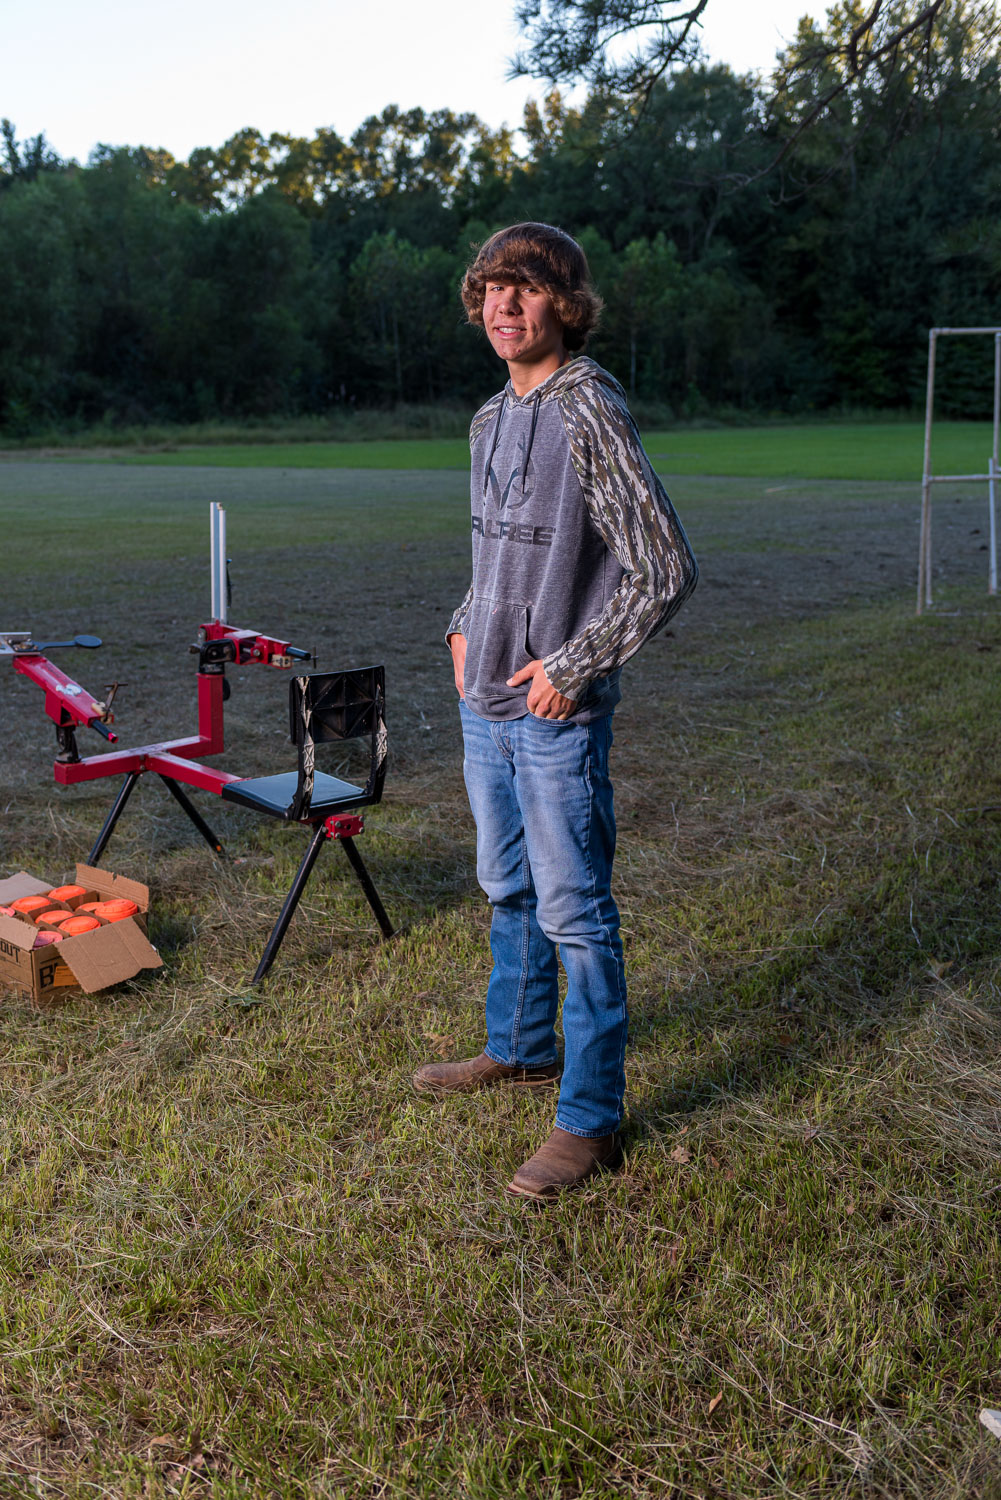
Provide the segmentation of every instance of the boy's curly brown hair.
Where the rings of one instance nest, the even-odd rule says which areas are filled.
[[[564,345],[570,353],[582,349],[598,322],[603,304],[592,284],[584,250],[574,239],[559,228],[542,223],[526,222],[508,227],[494,234],[480,248],[462,283],[461,294],[469,324],[482,326],[486,285],[494,281],[507,284],[532,284],[548,292],[564,331]]]

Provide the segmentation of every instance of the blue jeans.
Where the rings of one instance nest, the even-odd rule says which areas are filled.
[[[592,1139],[614,1133],[622,1120],[627,1019],[626,991],[618,912],[609,889],[616,833],[607,758],[612,739],[610,715],[585,724],[540,719],[532,715],[504,722],[486,720],[459,703],[465,746],[464,775],[477,830],[477,877],[493,907],[490,941],[494,963],[486,998],[487,1054],[499,1063],[536,1068],[555,1061],[558,990],[557,944],[568,982],[563,1014],[565,1055],[556,1122],[565,1131]]]

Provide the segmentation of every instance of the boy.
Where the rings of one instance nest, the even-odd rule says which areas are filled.
[[[477,828],[477,875],[492,905],[491,946],[494,964],[486,996],[486,1049],[477,1058],[419,1067],[415,1087],[439,1095],[500,1084],[531,1089],[553,1086],[560,1075],[554,1030],[558,1006],[557,949],[569,982],[563,1011],[564,1059],[554,1131],[508,1186],[514,1194],[542,1200],[620,1165],[627,1010],[618,914],[610,887],[615,831],[608,758],[621,665],[673,615],[696,584],[697,568],[685,534],[641,444],[619,384],[588,357],[577,357],[601,313],[583,251],[569,235],[551,226],[526,222],[501,231],[485,242],[462,283],[468,322],[482,326],[493,349],[507,365],[509,384],[476,413],[471,426],[473,583],[448,628],[465,746],[464,776]]]

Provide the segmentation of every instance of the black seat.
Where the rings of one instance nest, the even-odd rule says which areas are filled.
[[[289,695],[290,737],[298,752],[298,771],[228,782],[222,789],[223,797],[289,821],[315,822],[339,812],[377,803],[381,799],[387,755],[387,739],[384,716],[384,667],[380,666],[329,673],[308,673],[291,679]],[[315,744],[364,737],[370,740],[370,764],[365,787],[315,770]]]
[[[290,736],[299,754],[297,770],[227,782],[222,789],[223,798],[290,822],[312,825],[314,832],[252,981],[255,985],[270,968],[324,842],[332,837],[341,843],[385,936],[392,936],[393,929],[353,838],[364,829],[357,810],[381,801],[388,752],[384,697],[384,669],[381,665],[330,673],[309,673],[292,679],[289,692]],[[363,786],[316,770],[316,744],[368,738],[370,754],[367,781]]]
[[[292,821],[295,815],[290,810],[294,806],[300,778],[295,771],[256,778],[250,778],[225,785],[222,792],[224,798],[242,803],[257,810]],[[313,809],[317,811],[322,808],[341,810],[348,805],[363,805],[365,800],[363,787],[323,773],[314,773],[313,793],[304,817]]]

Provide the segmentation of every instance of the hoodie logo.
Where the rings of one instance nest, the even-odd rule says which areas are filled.
[[[525,439],[521,438],[518,449],[518,460],[503,487],[492,463],[488,477],[488,491],[497,509],[513,511],[521,508],[533,497],[535,481],[535,466],[530,457],[523,485],[521,476],[524,468]]]

